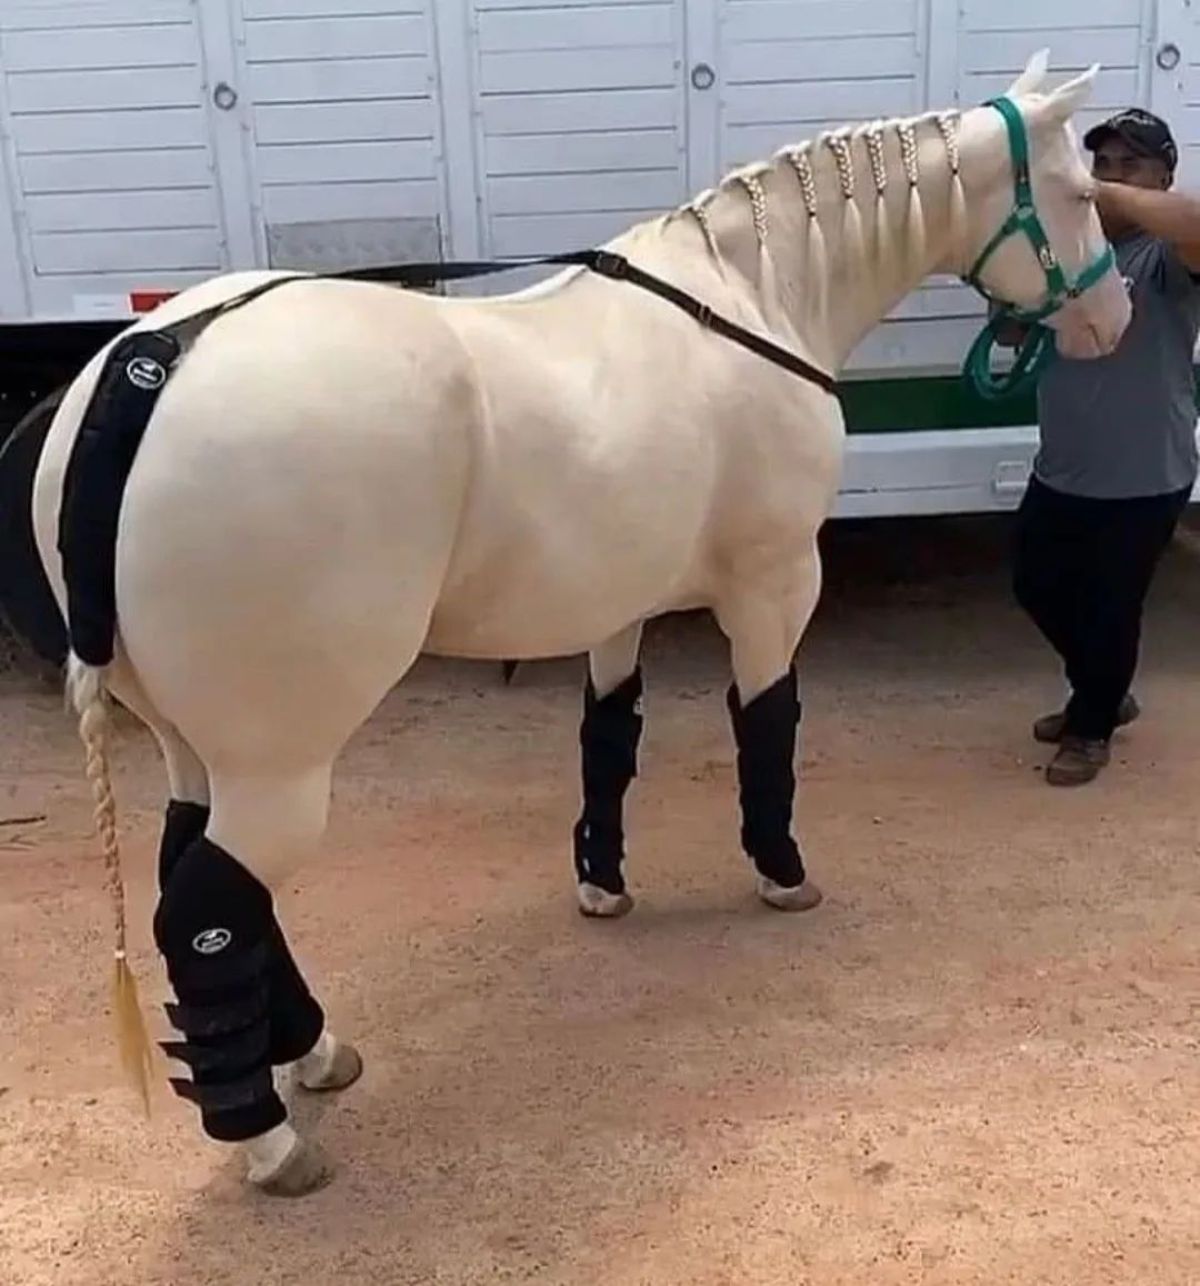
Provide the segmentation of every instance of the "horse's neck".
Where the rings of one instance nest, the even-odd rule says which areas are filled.
[[[961,133],[926,117],[914,123],[914,132],[889,130],[875,151],[859,138],[853,141],[849,167],[825,141],[730,175],[716,192],[704,194],[665,221],[660,235],[684,252],[711,258],[722,278],[725,302],[752,300],[768,329],[837,372],[863,337],[933,272],[962,269],[965,203],[971,196],[961,188],[955,198],[951,157],[960,171],[977,151],[996,142],[965,116]],[[910,178],[917,177],[917,202],[913,202]]]

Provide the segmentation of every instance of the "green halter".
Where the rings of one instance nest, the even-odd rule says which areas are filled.
[[[963,280],[1001,311],[986,324],[969,351],[963,370],[980,396],[989,400],[1014,395],[1033,382],[1053,357],[1053,337],[1041,322],[1098,282],[1116,261],[1111,244],[1081,272],[1074,282],[1069,282],[1048,240],[1034,205],[1029,169],[1029,145],[1027,131],[1020,111],[1011,100],[1003,96],[985,102],[999,111],[1006,124],[1015,182],[1015,207],[996,234],[989,241]],[[1046,278],[1047,292],[1045,300],[1036,308],[1022,309],[992,294],[978,277],[983,267],[1004,239],[1022,233],[1030,240]],[[990,355],[998,326],[1006,319],[1029,325],[1029,332],[1008,375],[998,380],[990,371]]]

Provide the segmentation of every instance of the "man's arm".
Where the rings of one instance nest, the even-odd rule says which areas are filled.
[[[1131,185],[1101,182],[1097,184],[1097,206],[1102,218],[1116,225],[1134,224],[1171,245],[1191,273],[1200,273],[1200,199],[1181,192],[1142,188]]]

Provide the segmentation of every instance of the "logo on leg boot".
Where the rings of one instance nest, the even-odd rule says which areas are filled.
[[[214,955],[225,949],[232,940],[232,934],[227,928],[213,928],[199,933],[193,940],[192,944],[193,948],[197,953],[207,956]]]

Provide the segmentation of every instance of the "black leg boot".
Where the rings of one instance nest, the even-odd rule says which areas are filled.
[[[641,710],[642,676],[640,668],[603,699],[598,701],[590,674],[586,681],[584,714],[580,731],[582,762],[583,808],[574,830],[575,869],[580,887],[580,906],[584,914],[610,916],[625,914],[633,905],[624,884],[623,802],[628,786],[637,774],[637,750],[644,722]]]
[[[795,668],[790,666],[786,674],[743,709],[735,683],[728,691],[727,700],[736,740],[742,846],[758,871],[760,895],[773,906],[789,910],[809,909],[820,901],[820,894],[807,878],[800,850],[791,832],[795,787],[794,757],[801,710]]]
[[[311,1051],[324,1029],[325,1017],[320,1005],[312,996],[295,962],[277,919],[272,912],[270,930],[271,949],[269,1014],[271,1064],[278,1066],[295,1061]],[[210,816],[209,807],[190,802],[171,800],[167,807],[159,855],[160,892],[165,889],[185,851],[194,843],[202,838]]]
[[[160,844],[158,869],[160,893],[165,889],[176,866],[187,848],[202,837],[209,820],[210,809],[204,805],[172,799],[168,802]]]
[[[265,1133],[286,1121],[286,1111],[273,1083],[270,1052],[270,993],[274,946],[272,897],[266,887],[233,857],[203,837],[188,847],[176,864],[154,917],[154,936],[179,1003],[166,1006],[169,1020],[186,1040],[162,1044],[166,1053],[191,1067],[193,1080],[170,1079],[176,1093],[198,1105],[204,1130],[214,1140],[240,1143]]]

